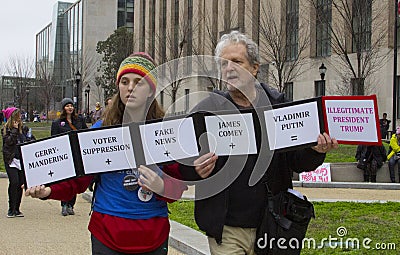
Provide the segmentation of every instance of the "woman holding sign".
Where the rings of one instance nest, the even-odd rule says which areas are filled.
[[[51,128],[51,136],[60,134],[65,133],[72,130],[87,129],[87,126],[84,120],[76,114],[74,105],[72,99],[68,98],[64,98],[61,102],[62,111],[59,119],[53,121]],[[74,215],[75,213],[73,209],[76,201],[76,195],[67,201],[61,201],[61,209],[62,207],[61,214],[64,216],[70,215]]]
[[[171,202],[180,197],[185,187],[169,176],[180,177],[177,164],[162,167],[162,172],[156,165],[154,171],[147,167],[141,166],[137,169],[132,169],[98,174],[94,194],[93,211],[88,228],[91,233],[92,249],[92,254],[168,254],[168,243],[169,227],[167,202]],[[107,126],[123,124],[124,116],[129,116],[129,121],[139,122],[163,117],[163,111],[155,100],[156,80],[151,71],[156,67],[150,56],[145,53],[135,53],[123,60],[118,71],[116,81],[118,88],[118,93],[113,97],[111,106],[106,108],[102,121],[91,127]],[[67,181],[47,187],[43,186],[34,187],[26,190],[26,195],[38,198],[45,198],[62,200],[69,199],[78,193],[84,192],[94,177],[86,176],[80,178]]]

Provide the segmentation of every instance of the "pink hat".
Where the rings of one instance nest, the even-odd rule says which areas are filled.
[[[4,117],[8,120],[14,111],[18,109],[19,108],[13,107],[9,107],[6,109],[1,111],[4,113]]]
[[[396,128],[396,134],[400,134],[400,126],[399,126],[397,127]]]

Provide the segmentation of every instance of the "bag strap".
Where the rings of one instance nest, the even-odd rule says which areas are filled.
[[[278,213],[275,212],[274,207],[275,206],[274,203],[273,195],[271,191],[268,186],[267,182],[265,182],[265,184],[267,191],[267,202],[268,210],[274,218],[275,221],[283,228],[287,230],[290,229],[291,225],[292,225],[292,221],[291,221],[282,215],[280,215],[278,211]]]

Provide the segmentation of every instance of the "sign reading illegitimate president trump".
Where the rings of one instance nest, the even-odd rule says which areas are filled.
[[[324,110],[325,128],[327,133],[332,137],[336,138],[340,144],[355,144],[378,145],[382,144],[381,140],[377,104],[377,100],[375,95],[369,96],[330,96],[322,97],[322,103]]]

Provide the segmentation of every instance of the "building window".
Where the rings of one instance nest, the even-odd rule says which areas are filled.
[[[324,96],[325,96],[325,80],[317,80],[319,81],[315,81],[315,97]]]
[[[288,100],[293,101],[293,82],[288,82],[284,84],[284,90],[283,92]]]
[[[364,79],[362,78],[352,78],[351,81],[352,95],[364,95]]]
[[[321,57],[327,56],[331,55],[331,33],[330,28],[332,24],[332,0],[317,0],[316,15],[316,56]]]
[[[355,52],[360,52],[365,51],[370,49],[371,45],[371,34],[372,12],[372,0],[353,0],[352,11],[353,36],[352,51]]]
[[[293,60],[297,59],[298,49],[298,43],[299,21],[299,0],[286,0],[286,51],[287,59],[289,60]]]
[[[189,97],[190,89],[185,89],[185,112],[188,112],[189,110]]]
[[[146,7],[146,1],[141,1],[141,9],[140,26],[140,36],[139,47],[141,51],[145,51],[145,46],[146,28],[145,24],[146,16],[146,11],[145,13]]]

